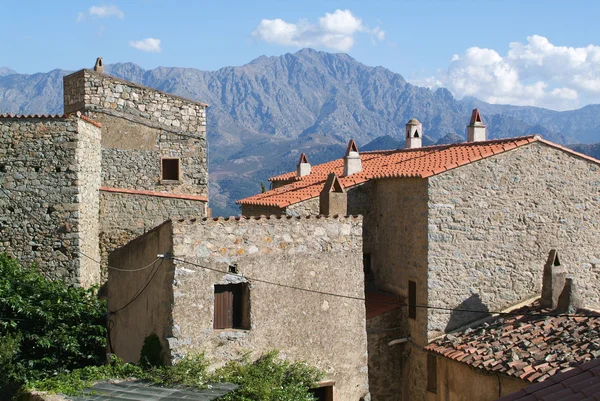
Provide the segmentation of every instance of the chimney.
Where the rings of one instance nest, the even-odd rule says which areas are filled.
[[[362,171],[362,166],[361,159],[359,154],[357,145],[353,139],[351,139],[348,146],[344,160],[344,176],[349,176],[355,173],[358,173]]]
[[[422,146],[422,140],[423,132],[422,125],[417,119],[413,118],[407,122],[406,127],[406,144],[405,149],[419,148],[423,147]]]
[[[96,62],[94,67],[94,71],[101,73],[104,73],[104,69],[102,57],[98,57],[96,60]]]
[[[297,177],[301,178],[311,173],[311,166],[307,159],[306,154],[302,153],[300,157],[300,159],[297,165]]]
[[[473,109],[470,124],[467,126],[468,142],[478,142],[486,140],[486,127],[482,121],[481,116],[478,109]]]
[[[320,194],[320,215],[347,215],[347,194],[338,177],[335,173],[330,173]]]
[[[581,306],[580,297],[579,299],[574,281],[573,275],[568,275],[565,280],[564,288],[563,289],[558,300],[558,304],[555,311],[560,314],[572,314],[576,313]]]
[[[555,309],[557,306],[559,297],[564,287],[566,278],[568,273],[565,268],[561,265],[557,250],[553,249],[549,253],[547,261],[544,267],[542,288],[541,305],[543,307]]]

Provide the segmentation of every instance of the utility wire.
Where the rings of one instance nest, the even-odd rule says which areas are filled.
[[[156,274],[162,265],[162,264],[165,259],[166,258],[161,258],[161,261],[152,273],[151,275],[142,288],[138,290],[134,297],[123,306],[120,308],[116,310],[107,312],[109,315],[113,315],[123,310],[136,301],[146,289],[154,278]]]
[[[418,308],[436,310],[450,312],[459,312],[483,314],[506,316],[522,316],[545,317],[570,317],[593,318],[600,318],[600,316],[577,314],[540,313],[523,313],[511,311],[511,312],[490,311],[474,310],[458,308],[450,308],[438,307],[427,305],[410,305],[404,302],[379,301],[377,302],[401,307],[405,307],[410,306]],[[315,290],[288,285],[242,275],[242,274],[228,272],[194,263],[183,259],[172,257],[171,259],[195,266],[204,269],[244,278],[250,281],[254,281],[287,288],[324,295],[363,301],[367,302],[366,298],[357,297]]]

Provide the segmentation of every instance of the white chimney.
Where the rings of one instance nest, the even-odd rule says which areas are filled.
[[[475,142],[486,141],[486,127],[483,123],[478,109],[473,109],[470,123],[467,127],[468,137],[468,142]]]
[[[302,153],[300,157],[299,163],[297,165],[297,177],[303,177],[309,175],[311,172],[311,166],[307,159],[306,154]]]
[[[408,149],[414,148],[418,148],[422,147],[422,138],[423,134],[422,125],[417,119],[413,118],[407,122],[406,127],[406,144],[405,148]]]
[[[361,159],[359,154],[357,145],[353,139],[351,139],[348,146],[344,160],[344,176],[348,176],[362,171],[362,166]]]

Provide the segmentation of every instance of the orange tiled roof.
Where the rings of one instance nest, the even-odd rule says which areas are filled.
[[[268,179],[275,182],[290,181],[290,183],[275,189],[240,200],[236,203],[243,205],[253,205],[270,206],[282,208],[318,196],[322,189],[329,174],[336,173],[340,178],[341,184],[346,188],[365,182],[372,179],[399,177],[416,177],[425,178],[439,174],[445,171],[537,141],[559,148],[600,164],[599,161],[542,139],[538,135],[478,142],[468,142],[456,144],[431,146],[419,148],[364,152],[360,154],[363,168],[362,172],[353,174],[349,176],[343,176],[343,158],[338,159],[312,167],[311,174],[298,178],[295,171]]]

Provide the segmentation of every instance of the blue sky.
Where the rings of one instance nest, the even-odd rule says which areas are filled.
[[[148,69],[163,66],[189,67],[210,70],[232,65],[242,65],[261,55],[280,55],[306,46],[333,52],[345,52],[367,65],[380,65],[400,74],[413,83],[433,87],[446,86],[458,97],[473,96],[490,102],[541,106],[557,109],[569,109],[600,102],[600,28],[597,22],[600,4],[593,1],[520,0],[464,1],[453,0],[367,1],[269,1],[263,0],[231,2],[135,0],[91,1],[9,1],[3,4],[3,22],[0,29],[3,44],[0,53],[0,64],[22,73],[45,72],[55,68],[73,70],[92,66],[96,56],[103,56],[106,64],[130,61]]]

